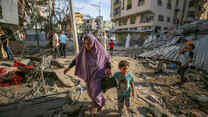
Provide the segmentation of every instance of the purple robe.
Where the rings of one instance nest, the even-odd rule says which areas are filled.
[[[103,47],[98,41],[92,34],[87,34],[89,35],[86,35],[90,40],[93,47],[91,51],[87,51],[87,49],[83,47],[79,54],[76,58],[76,64],[75,75],[76,75],[86,82],[88,94],[94,103],[101,107],[104,106],[105,100],[101,90],[101,79],[105,77],[105,65],[109,64],[110,62],[110,57],[107,53],[105,49]]]

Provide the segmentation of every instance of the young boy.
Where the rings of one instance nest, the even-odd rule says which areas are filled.
[[[117,83],[118,100],[118,108],[121,115],[122,115],[123,111],[122,113],[123,106],[124,108],[124,102],[126,106],[128,111],[133,111],[130,108],[130,102],[131,104],[130,100],[131,94],[132,91],[133,101],[134,99],[135,94],[134,89],[134,79],[132,75],[128,72],[129,62],[124,60],[122,60],[121,62],[120,60],[119,66],[120,72],[116,72],[113,77],[113,79],[114,77]]]
[[[180,75],[181,79],[181,80],[182,85],[185,81],[186,83],[186,78],[185,80],[184,75],[186,71],[192,62],[193,58],[194,55],[193,50],[195,47],[193,43],[186,42],[186,46],[182,49],[179,51],[179,58],[181,65],[179,69],[178,70],[178,74]]]

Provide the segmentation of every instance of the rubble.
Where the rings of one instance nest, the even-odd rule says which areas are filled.
[[[135,81],[135,88],[137,93],[136,100],[132,107],[137,111],[133,116],[144,117],[177,117],[181,116],[187,117],[191,116],[196,117],[204,117],[208,114],[207,110],[207,96],[208,94],[207,89],[208,83],[207,78],[208,74],[202,70],[196,69],[189,69],[185,76],[188,82],[180,86],[172,86],[179,81],[176,73],[178,65],[177,61],[137,56],[132,56],[134,58],[126,57],[112,56],[112,72],[114,73],[118,71],[118,64],[120,60],[126,60],[130,62],[129,70],[134,75]],[[60,58],[55,60],[48,56],[44,56],[44,58],[36,56],[23,58],[31,61],[24,64],[32,64],[34,68],[27,68],[19,65],[18,69],[22,72],[18,75],[23,75],[24,81],[21,85],[8,87],[0,87],[0,115],[5,115],[9,112],[10,113],[9,109],[14,110],[11,112],[19,114],[17,107],[25,112],[19,111],[23,117],[29,116],[24,113],[36,113],[42,116],[55,117],[64,117],[68,116],[79,117],[87,117],[91,115],[86,110],[90,102],[90,100],[87,93],[85,84],[77,79],[77,77],[73,75],[74,69],[73,69],[66,75],[63,74],[63,68],[67,66],[73,58],[72,56],[66,58],[68,59]],[[103,111],[96,116],[108,117],[111,116],[117,116],[117,100],[116,89],[112,88],[105,93],[106,100],[106,104],[103,109]],[[70,94],[59,96],[58,94],[67,90]],[[47,98],[49,94],[55,94],[51,98]],[[41,109],[40,113],[35,111]],[[37,117],[37,115],[35,114],[31,116]],[[8,115],[8,117],[13,117],[13,115]],[[6,66],[4,67],[11,68]]]
[[[81,109],[81,106],[83,105],[79,104],[67,105],[69,104],[65,105],[64,104],[63,109],[64,113],[66,113],[70,115],[72,115],[76,113],[79,113]]]

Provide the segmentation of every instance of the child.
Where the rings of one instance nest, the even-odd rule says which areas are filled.
[[[112,57],[113,53],[114,45],[115,45],[112,39],[110,43],[109,42],[110,50],[110,54]]]
[[[124,102],[126,106],[128,111],[133,111],[131,110],[130,109],[130,101],[131,93],[132,91],[133,101],[134,99],[135,94],[134,89],[134,79],[132,75],[128,72],[129,62],[128,62],[124,60],[122,60],[121,62],[120,60],[119,66],[120,72],[116,72],[113,77],[113,79],[114,77],[117,83],[118,100],[118,108],[121,115],[123,113],[122,110],[124,106]]]
[[[181,65],[179,69],[178,70],[178,74],[180,75],[181,81],[182,84],[187,81],[186,80],[184,77],[184,75],[191,63],[192,63],[194,54],[193,51],[195,47],[193,43],[187,41],[186,44],[186,46],[179,51],[179,58]]]

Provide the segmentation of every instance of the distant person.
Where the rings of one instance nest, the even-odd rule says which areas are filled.
[[[186,78],[185,80],[184,75],[188,68],[191,64],[193,60],[193,56],[194,56],[193,50],[195,47],[193,43],[191,42],[185,41],[186,44],[185,47],[184,47],[180,50],[179,51],[179,58],[181,65],[179,69],[178,70],[178,74],[179,74],[181,79],[181,83],[182,83],[186,82]]]
[[[107,38],[105,32],[102,33],[101,41],[100,39],[101,43],[105,49],[106,51],[107,47],[106,42],[107,42]]]
[[[74,66],[76,66],[75,71],[75,75],[76,75],[80,78],[85,81],[86,85],[87,92],[89,97],[91,98],[92,103],[91,107],[92,106],[90,110],[92,114],[96,114],[99,110],[100,112],[105,103],[105,101],[104,97],[102,93],[101,84],[102,78],[105,78],[106,74],[110,74],[111,70],[110,63],[110,58],[107,53],[106,51],[98,41],[95,36],[91,34],[87,34],[84,38],[84,46],[78,55],[72,62],[67,69],[64,70],[64,74],[65,74]]]
[[[52,48],[53,48],[53,36],[54,32],[50,32],[52,33],[49,33],[48,42],[49,40],[49,47]]]
[[[54,51],[53,49],[54,55],[55,58],[60,56],[60,51],[59,53],[60,47],[60,42],[59,37],[57,33],[58,32],[54,32],[53,39],[53,47]]]
[[[62,31],[60,35],[60,55],[64,57],[65,59],[66,55],[66,45],[68,38],[67,37],[64,33],[64,31]]]
[[[112,39],[109,44],[110,50],[110,55],[113,56],[114,45],[115,45],[114,41]]]
[[[121,115],[122,117],[124,105],[125,103],[125,107],[126,105],[128,111],[131,112],[134,110],[131,110],[130,105],[131,107],[131,100],[135,101],[134,100],[135,96],[134,79],[130,72],[128,70],[129,66],[129,62],[125,60],[121,60],[123,61],[120,61],[118,66],[120,70],[120,72],[116,72],[113,76],[113,79],[114,77],[117,83],[118,103],[118,108],[119,112]],[[131,94],[133,98],[132,100],[131,98]]]

